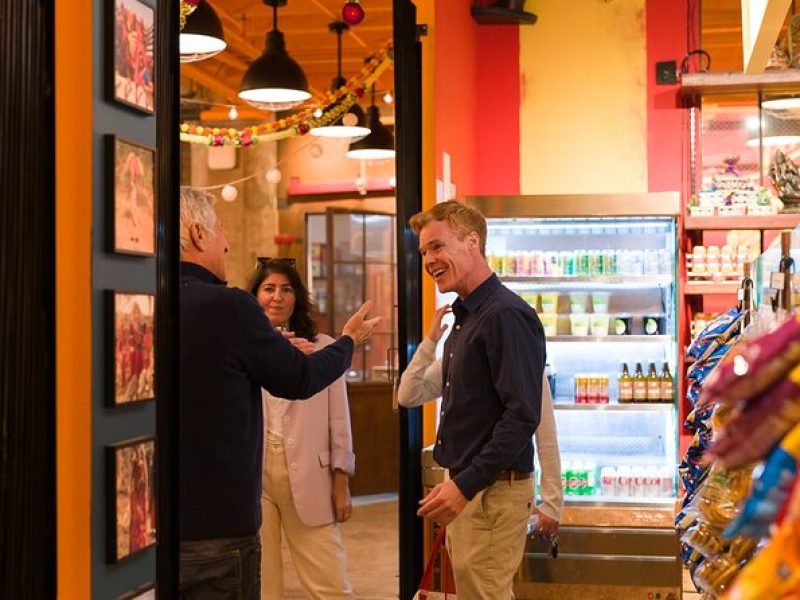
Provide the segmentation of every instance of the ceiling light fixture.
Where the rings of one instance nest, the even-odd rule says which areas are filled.
[[[227,47],[221,22],[217,14],[206,0],[201,0],[195,9],[187,18],[185,25],[179,35],[179,44],[180,62],[184,63],[200,61],[213,57]]]
[[[265,4],[273,8],[273,29],[267,33],[266,44],[263,54],[252,63],[245,73],[238,96],[257,108],[275,111],[289,109],[309,99],[311,95],[308,90],[308,83],[305,73],[298,63],[291,58],[286,49],[284,36],[278,29],[278,6],[286,6],[286,0],[264,0]]]
[[[791,97],[782,97],[763,100],[761,103],[762,108],[774,110],[784,110],[800,108],[800,97],[796,96]]]
[[[341,139],[346,138],[357,140],[369,135],[370,130],[366,125],[367,117],[357,101],[348,111],[330,125],[312,128],[309,132],[312,136]],[[331,88],[334,92],[347,84],[342,75],[342,34],[350,29],[347,24],[339,20],[330,24],[328,29],[337,35],[337,76],[333,79]]]
[[[746,141],[745,146],[753,148],[764,147],[787,146],[800,144],[800,120],[793,115],[787,115],[787,113],[763,112],[762,117],[760,131],[754,131],[755,135]]]
[[[351,159],[374,160],[395,159],[394,137],[387,127],[380,122],[380,110],[375,103],[375,86],[373,82],[371,94],[371,104],[368,110],[368,125],[371,131],[369,135],[358,141],[351,143],[346,156]]]
[[[360,0],[347,0],[344,4],[342,10],[342,15],[343,21],[349,25],[358,25],[365,18],[365,10],[361,5]]]

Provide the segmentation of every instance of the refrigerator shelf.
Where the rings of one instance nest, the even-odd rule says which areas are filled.
[[[620,275],[574,276],[557,277],[553,276],[504,276],[499,278],[505,283],[535,285],[540,287],[545,286],[579,286],[583,288],[592,287],[611,287],[615,286],[628,287],[661,287],[670,285],[674,283],[674,276],[667,274],[645,275],[640,276]]]
[[[609,496],[598,494],[583,496],[564,494],[564,506],[576,505],[583,506],[639,506],[643,505],[668,508],[673,508],[676,501],[676,497],[648,497],[626,496]]]
[[[554,409],[559,410],[594,411],[629,411],[650,412],[654,411],[661,412],[671,412],[674,408],[674,403],[637,403],[621,404],[617,403],[599,404],[577,404],[573,402],[564,402],[557,399],[554,403]]]
[[[548,343],[552,342],[556,343],[569,342],[590,342],[613,343],[640,343],[644,342],[657,343],[670,343],[674,340],[671,335],[629,335],[585,336],[561,335],[546,337]]]

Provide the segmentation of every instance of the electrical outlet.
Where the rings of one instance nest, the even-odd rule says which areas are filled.
[[[676,61],[665,61],[656,63],[656,85],[672,85],[677,83],[677,65]]]

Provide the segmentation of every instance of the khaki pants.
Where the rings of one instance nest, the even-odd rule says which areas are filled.
[[[315,600],[348,599],[353,597],[347,575],[346,556],[338,524],[334,523],[312,527],[303,524],[296,511],[291,493],[289,478],[283,446],[265,442],[266,448],[262,505],[263,523],[260,531],[262,548],[261,570],[262,598],[266,600],[280,600],[283,596],[283,566],[281,554],[281,536],[284,532],[298,578],[308,597]]]
[[[514,576],[522,559],[527,535],[526,526],[533,499],[533,481],[529,480],[498,481],[476,495],[447,528],[447,541],[453,567],[457,595],[460,600],[508,600],[514,598],[512,585]]]

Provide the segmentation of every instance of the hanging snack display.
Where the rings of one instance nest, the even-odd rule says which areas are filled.
[[[695,408],[686,423],[697,432],[680,469],[687,493],[675,523],[681,532],[682,554],[697,588],[710,598],[758,599],[800,597],[800,494],[796,485],[800,453],[800,316],[794,315],[770,332],[743,342],[738,322],[745,314],[733,309],[707,326],[689,348],[689,356],[697,359],[689,371],[689,399]],[[780,525],[769,538],[774,523]]]

